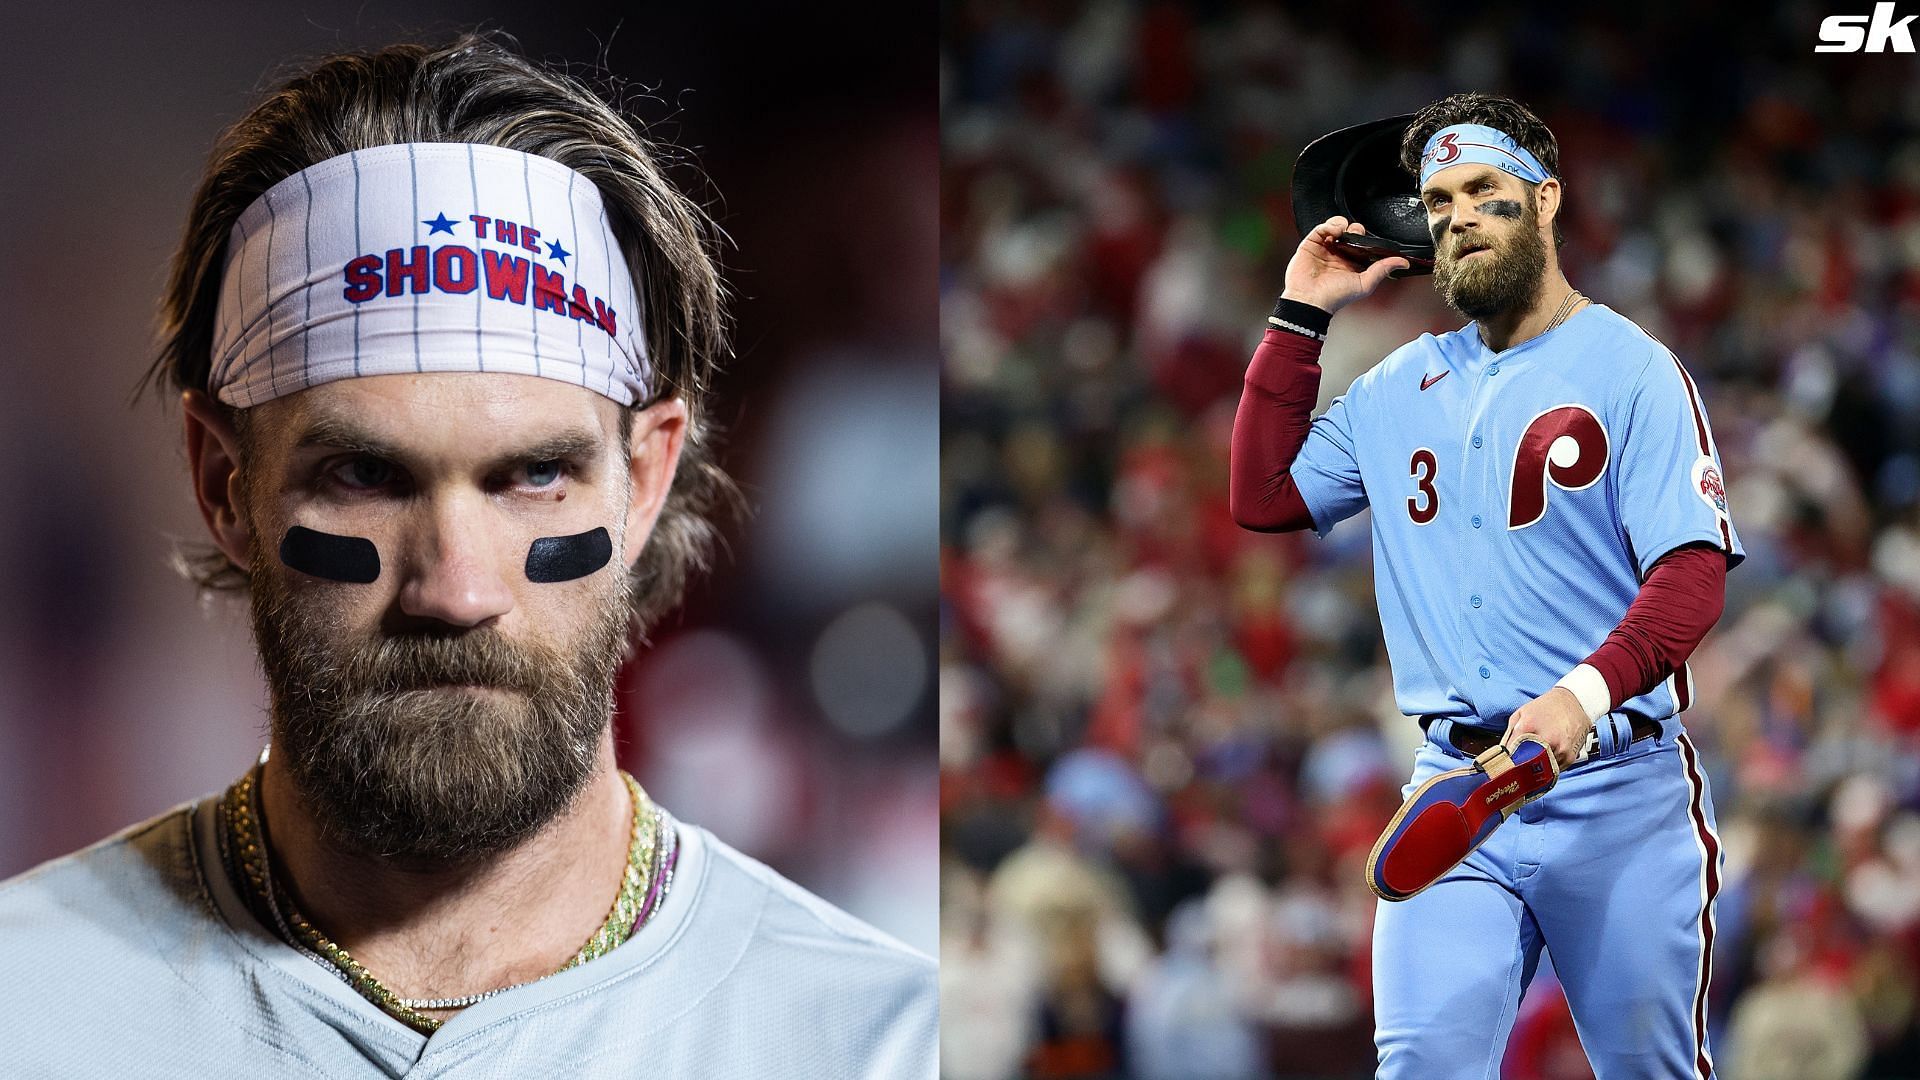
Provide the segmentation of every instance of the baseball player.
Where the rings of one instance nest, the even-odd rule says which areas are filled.
[[[936,965],[672,814],[616,765],[611,721],[616,675],[634,629],[674,605],[712,530],[704,517],[721,485],[701,438],[702,399],[724,347],[722,291],[704,214],[662,176],[657,150],[587,86],[480,35],[435,48],[407,45],[329,58],[287,82],[223,135],[194,198],[166,302],[159,380],[180,394],[193,487],[213,546],[198,580],[246,588],[271,708],[271,750],[229,787],[0,885],[0,1076],[934,1077]]]
[[[1705,1020],[1721,854],[1706,775],[1680,720],[1693,691],[1685,660],[1722,611],[1725,573],[1745,557],[1731,520],[1705,403],[1680,360],[1633,322],[1571,288],[1557,263],[1563,195],[1555,137],[1525,106],[1503,98],[1461,93],[1417,112],[1400,142],[1400,164],[1414,175],[1434,244],[1435,289],[1469,324],[1402,345],[1310,420],[1320,381],[1316,358],[1333,315],[1412,263],[1397,255],[1360,267],[1330,246],[1365,227],[1338,215],[1312,228],[1289,263],[1284,292],[1247,373],[1231,447],[1233,514],[1244,528],[1326,532],[1363,508],[1371,508],[1376,594],[1398,705],[1425,730],[1407,789],[1525,735],[1544,743],[1560,766],[1558,785],[1524,807],[1429,889],[1378,909],[1373,954],[1379,1077],[1492,1077],[1542,949],[1550,950],[1586,1051],[1599,1078],[1712,1076]]]

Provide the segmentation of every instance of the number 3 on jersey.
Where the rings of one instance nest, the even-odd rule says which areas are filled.
[[[1422,525],[1430,523],[1437,515],[1439,507],[1439,496],[1432,483],[1437,473],[1437,457],[1431,449],[1422,447],[1414,451],[1410,463],[1410,472],[1415,482],[1416,494],[1406,500],[1409,517],[1415,524]]]
[[[1547,513],[1549,484],[1568,491],[1580,491],[1595,484],[1605,472],[1609,453],[1608,435],[1598,418],[1582,404],[1566,404],[1551,408],[1532,418],[1515,448],[1508,504],[1508,529],[1523,529],[1539,521]],[[1431,523],[1439,512],[1439,496],[1433,482],[1438,470],[1437,455],[1430,449],[1422,446],[1414,451],[1408,464],[1416,492],[1406,500],[1408,515],[1417,526]]]

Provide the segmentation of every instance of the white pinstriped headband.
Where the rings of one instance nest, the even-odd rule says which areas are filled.
[[[574,383],[626,405],[648,398],[651,375],[642,323],[645,314],[597,189],[587,178],[551,159],[485,144],[411,143],[361,150],[321,162],[274,185],[242,213],[231,231],[216,317],[210,389],[228,406],[247,407],[335,379],[414,372],[508,372]]]

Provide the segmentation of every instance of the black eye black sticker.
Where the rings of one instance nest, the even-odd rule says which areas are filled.
[[[362,584],[374,582],[380,573],[380,560],[374,544],[368,539],[329,534],[294,525],[286,533],[279,547],[280,560],[288,567],[311,576],[341,582]]]
[[[532,541],[524,569],[529,580],[538,583],[560,582],[584,577],[598,570],[610,561],[612,553],[611,540],[607,528],[599,527],[587,532],[568,536],[544,537]]]

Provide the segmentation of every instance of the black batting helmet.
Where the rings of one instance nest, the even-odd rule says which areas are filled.
[[[1399,164],[1400,142],[1415,114],[1407,113],[1341,129],[1317,138],[1302,151],[1295,165],[1292,183],[1292,210],[1302,235],[1336,214],[1366,226],[1366,236],[1347,238],[1332,245],[1342,254],[1365,264],[1395,255],[1408,259],[1411,269],[1393,271],[1394,277],[1431,273],[1435,251],[1415,182]]]

